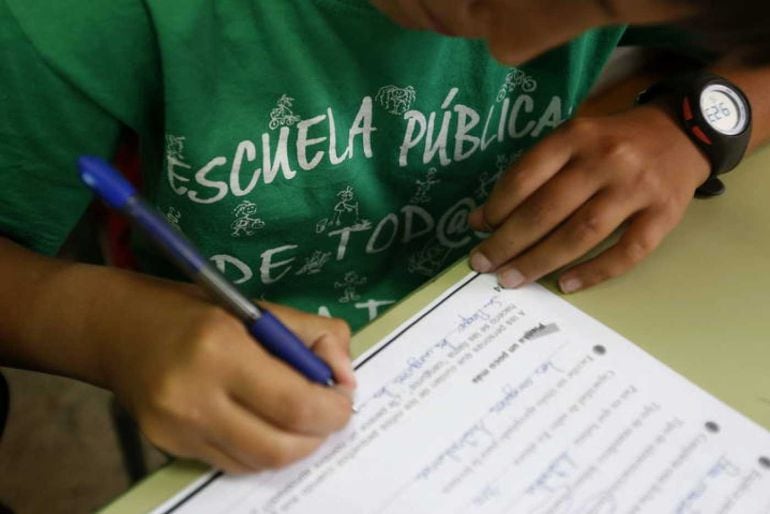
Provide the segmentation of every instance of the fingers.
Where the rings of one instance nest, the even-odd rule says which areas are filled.
[[[331,336],[331,340],[347,355],[349,351],[349,346],[351,334],[350,329],[346,322],[337,318],[327,318],[314,315],[287,307],[267,302],[260,302],[260,305],[265,305],[275,316],[292,329],[296,335],[310,347],[319,339],[326,336]]]
[[[534,148],[500,180],[486,204],[471,215],[470,225],[478,231],[493,231],[492,235],[471,252],[471,267],[480,272],[498,271],[499,283],[506,287],[516,287],[535,280],[583,256],[633,216],[633,222],[619,243],[596,258],[564,274],[560,282],[563,292],[574,292],[625,272],[649,254],[679,221],[692,197],[692,185],[702,178],[701,162],[677,148],[672,149],[667,136],[668,126],[660,122],[661,112],[639,109],[608,118],[575,120],[566,124]]]
[[[294,369],[269,355],[260,346],[251,344],[238,359],[238,363],[228,376],[228,389],[233,397],[255,415],[264,418],[276,426],[287,431],[306,435],[325,436],[344,427],[349,419],[352,407],[350,400],[329,388],[311,383]]]
[[[241,473],[283,466],[310,453],[331,433],[343,427],[351,415],[351,400],[329,388],[313,384],[287,365],[273,357],[247,336],[242,326],[238,325],[238,331],[217,330],[216,334],[224,334],[225,340],[202,345],[209,349],[202,357],[187,358],[187,364],[193,365],[195,373],[181,380],[172,376],[165,380],[166,386],[153,396],[154,400],[140,421],[150,440],[176,454],[203,460],[231,473]]]
[[[569,138],[564,136],[565,131],[557,131],[524,155],[520,161],[501,177],[485,204],[470,215],[469,220],[471,227],[478,231],[485,231],[490,232],[497,228],[528,198],[567,166],[572,156],[572,145]]]
[[[332,368],[336,382],[345,388],[351,390],[356,387],[356,381],[350,358],[350,342],[351,334],[349,326],[345,321],[334,318],[324,318],[273,304],[266,304],[271,312],[285,323],[289,324],[300,339],[304,342]]]
[[[635,209],[636,205],[624,203],[616,194],[605,192],[599,194],[583,206],[560,227],[535,246],[502,266],[498,271],[499,282],[503,287],[514,288],[536,280],[551,272],[568,264],[584,255],[613,233]]]
[[[534,244],[543,239],[594,195],[598,185],[594,174],[581,167],[575,167],[561,172],[559,177],[548,182],[509,215],[507,220],[488,238],[480,244],[471,254],[471,266],[479,272],[489,272],[497,269],[507,261],[519,255]]]
[[[650,254],[658,247],[666,235],[678,223],[679,217],[675,216],[667,216],[651,211],[646,211],[636,217],[631,223],[619,242],[596,257],[575,267],[564,274],[559,281],[560,287],[564,293],[572,293],[595,285],[629,271]]]
[[[283,465],[307,454],[331,433],[343,427],[350,418],[352,407],[350,399],[331,388],[314,384],[283,362],[273,357],[250,336],[244,324],[222,309],[190,295],[174,293],[161,309],[156,302],[153,309],[135,314],[133,319],[139,319],[136,346],[116,358],[112,371],[113,388],[153,443],[177,455],[200,459],[230,472],[240,472]],[[350,333],[344,323],[313,316],[286,308],[270,306],[284,322],[331,364],[341,382],[351,385],[353,380],[344,366],[349,360],[347,350]]]
[[[206,416],[180,416],[181,413],[166,413],[162,416],[150,419],[139,419],[144,435],[157,447],[168,453],[181,458],[200,460],[220,470],[233,474],[249,473],[257,470],[247,459],[241,458],[234,452],[224,447],[217,436],[221,428],[218,424],[222,417],[215,414],[220,412],[223,404],[230,403],[230,400],[216,393],[213,398],[205,398],[204,405],[193,410],[206,412]]]
[[[209,410],[206,427],[200,427],[197,443],[187,444],[188,451],[177,451],[177,456],[188,457],[203,460],[218,469],[230,474],[243,474],[286,466],[309,455],[322,444],[324,438],[297,435],[283,431],[257,417],[234,401],[222,401]]]
[[[321,445],[324,439],[320,437],[307,436],[286,432],[255,416],[236,402],[228,402],[222,405],[221,410],[211,417],[217,428],[216,434],[209,443],[231,462],[224,463],[237,468],[235,472],[249,472],[284,467],[309,455]],[[232,473],[231,468],[223,468]],[[240,464],[240,470],[236,467]]]
[[[313,351],[325,362],[331,367],[337,385],[344,393],[351,397],[357,385],[355,375],[349,355],[331,335],[325,335],[315,342],[312,347]]]
[[[226,473],[236,475],[251,473],[258,471],[259,469],[249,465],[235,458],[218,445],[209,443],[201,448],[198,453],[194,455],[194,458],[202,460],[206,462],[213,467]]]

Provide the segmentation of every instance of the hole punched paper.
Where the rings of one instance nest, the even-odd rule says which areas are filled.
[[[470,273],[357,360],[357,411],[347,429],[333,436],[317,453],[286,469],[239,478],[211,473],[155,511],[165,514],[391,513],[528,513],[535,514],[694,513],[770,513],[770,433],[700,389],[622,337],[538,285],[512,291],[499,289],[493,276]]]

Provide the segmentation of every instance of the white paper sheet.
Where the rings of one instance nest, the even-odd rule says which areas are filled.
[[[334,436],[316,454],[288,469],[235,479],[214,474],[159,509],[158,513],[194,514],[361,513],[528,513],[533,514],[692,513],[770,513],[770,433],[705,393],[625,339],[537,285],[514,292],[497,289],[494,277],[471,274],[358,360],[358,412],[345,431]]]

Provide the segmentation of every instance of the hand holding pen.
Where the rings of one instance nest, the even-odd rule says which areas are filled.
[[[201,459],[228,471],[241,472],[283,465],[302,457],[319,445],[325,436],[345,425],[350,415],[350,401],[325,385],[320,387],[311,382],[327,384],[332,376],[344,387],[352,388],[354,381],[345,348],[349,340],[349,332],[343,323],[276,306],[270,308],[297,331],[295,339],[306,353],[296,349],[278,356],[262,344],[262,337],[284,342],[288,329],[275,330],[277,318],[269,316],[268,332],[258,332],[260,345],[248,339],[254,332],[254,317],[242,318],[242,322],[193,295],[179,295],[178,290],[189,291],[187,286],[169,285],[148,279],[149,287],[158,289],[129,308],[125,318],[135,321],[110,351],[109,359],[119,363],[110,365],[120,377],[108,384],[136,417],[153,442],[172,453]],[[136,196],[130,185],[122,183],[119,190],[105,188],[103,180],[97,176],[104,162],[81,160],[86,181],[117,206]],[[186,244],[173,248],[183,265],[191,267],[201,263]],[[155,230],[157,214],[140,218]],[[239,309],[254,316],[250,303],[244,300]],[[134,219],[149,212],[134,208]],[[301,341],[312,342],[315,353],[310,352]],[[217,274],[204,274],[211,281],[216,281]]]

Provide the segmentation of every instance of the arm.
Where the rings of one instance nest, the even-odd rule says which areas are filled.
[[[194,286],[173,283],[113,269],[60,261],[35,254],[0,238],[0,363],[71,376],[112,390],[132,412],[149,438],[162,448],[177,455],[204,460],[226,471],[243,472],[284,465],[311,453],[328,434],[342,427],[350,417],[351,403],[344,395],[310,383],[260,348],[237,320],[206,300]],[[351,389],[355,386],[347,352],[349,333],[344,323],[273,306],[274,312],[297,331],[301,338],[331,365],[342,387]]]
[[[618,242],[595,257],[564,272],[559,281],[562,291],[569,293],[589,287],[628,271],[650,254],[680,221],[693,197],[694,190],[709,176],[709,162],[682,131],[672,115],[661,105],[644,105],[608,116],[578,118],[568,123],[537,145],[500,180],[486,204],[471,215],[471,225],[476,229],[493,233],[471,253],[471,263],[477,271],[496,271],[503,286],[516,287],[538,279],[581,258],[620,227],[625,228]],[[753,104],[754,116],[753,149],[770,140],[770,98],[764,93],[770,89],[770,67],[748,69],[724,63],[713,69],[743,88]]]

